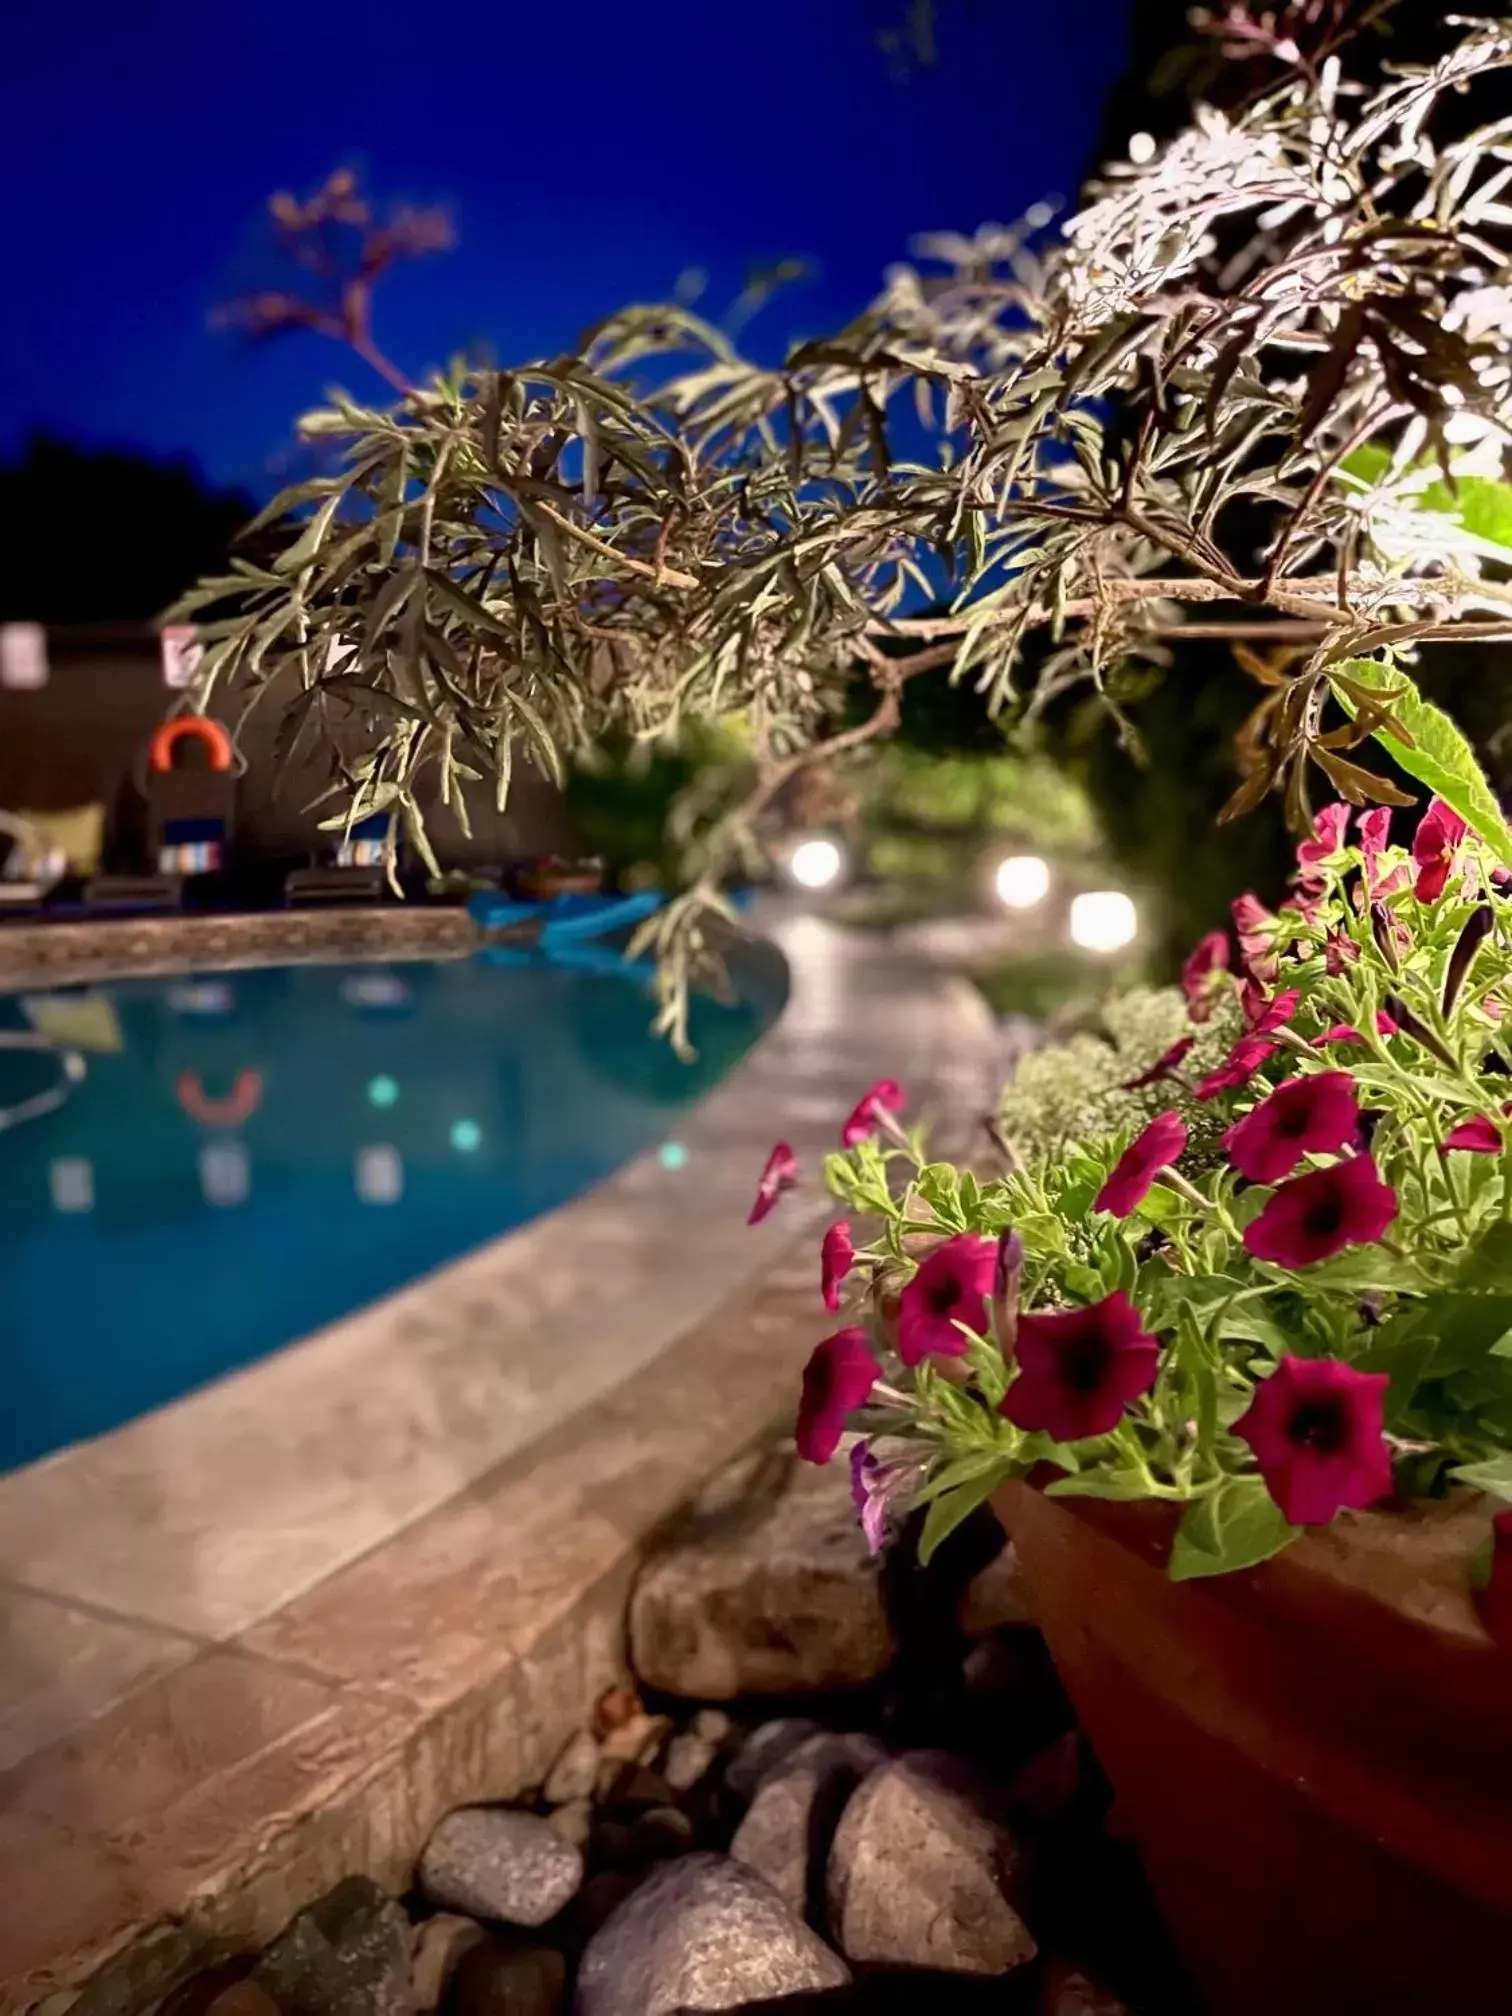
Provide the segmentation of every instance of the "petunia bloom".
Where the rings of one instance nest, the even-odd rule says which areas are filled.
[[[822,1340],[812,1353],[804,1372],[795,1439],[799,1457],[816,1464],[827,1464],[833,1456],[844,1433],[848,1415],[867,1401],[882,1369],[871,1348],[865,1329],[852,1325]]]
[[[1358,824],[1363,863],[1366,901],[1373,903],[1406,887],[1408,878],[1405,867],[1399,866],[1383,877],[1381,873],[1381,859],[1386,847],[1391,815],[1391,807],[1381,806],[1361,815]]]
[[[1243,1243],[1253,1257],[1295,1269],[1321,1262],[1352,1245],[1372,1243],[1380,1238],[1397,1214],[1396,1191],[1381,1181],[1371,1155],[1361,1154],[1295,1178],[1279,1187],[1243,1233]]]
[[[1476,1115],[1456,1126],[1445,1139],[1442,1152],[1461,1151],[1502,1154],[1505,1144],[1500,1126],[1488,1116]]]
[[[1346,803],[1339,801],[1320,809],[1313,821],[1313,836],[1301,842],[1296,851],[1297,862],[1307,885],[1316,887],[1316,879],[1306,872],[1323,864],[1339,853],[1344,844],[1350,809]]]
[[[1334,1044],[1363,1044],[1365,1040],[1359,1030],[1347,1023],[1339,1023],[1318,1035],[1314,1040],[1315,1045]],[[1398,1033],[1398,1024],[1388,1012],[1383,1009],[1375,1012],[1375,1025],[1379,1036],[1386,1037]]]
[[[1231,910],[1238,939],[1241,963],[1256,980],[1267,984],[1274,980],[1278,964],[1274,949],[1274,942],[1280,920],[1264,907],[1252,892],[1246,892],[1232,901]]]
[[[849,1149],[876,1133],[884,1115],[901,1112],[907,1104],[906,1094],[896,1080],[882,1079],[873,1084],[853,1108],[842,1129],[841,1142],[843,1148]]]
[[[955,1326],[958,1321],[980,1332],[984,1319],[984,1306],[993,1289],[997,1257],[997,1241],[964,1233],[945,1241],[926,1257],[902,1291],[899,1304],[898,1345],[903,1364],[916,1367],[927,1355],[958,1357],[967,1350],[967,1340]]]
[[[1468,831],[1467,822],[1442,800],[1435,798],[1420,821],[1412,842],[1412,854],[1417,870],[1414,892],[1419,902],[1435,902],[1445,889],[1454,864],[1455,853]]]
[[[1094,1209],[1107,1211],[1119,1218],[1127,1217],[1144,1200],[1161,1169],[1174,1163],[1187,1146],[1188,1129],[1176,1111],[1167,1111],[1151,1121],[1122,1154],[1094,1199]]]
[[[1206,1021],[1211,1013],[1213,992],[1216,979],[1229,967],[1229,951],[1226,933],[1215,930],[1202,937],[1182,965],[1181,987],[1190,1005],[1191,1020]]]
[[[1124,1083],[1120,1089],[1128,1091],[1141,1090],[1173,1076],[1195,1044],[1196,1038],[1192,1036],[1182,1036],[1144,1072]]]
[[[1334,1153],[1357,1141],[1359,1126],[1359,1111],[1353,1077],[1341,1070],[1288,1079],[1232,1126],[1221,1140],[1235,1170],[1252,1182],[1271,1185],[1289,1173],[1306,1153]]]
[[[869,1442],[858,1440],[851,1452],[851,1482],[852,1498],[870,1554],[881,1554],[885,1544],[891,1500],[905,1491],[919,1473],[921,1465],[907,1460],[883,1464],[875,1455]]]
[[[1301,1359],[1287,1354],[1257,1388],[1248,1411],[1235,1423],[1234,1432],[1249,1443],[1270,1495],[1291,1525],[1325,1524],[1342,1507],[1363,1508],[1378,1501],[1392,1490],[1391,1462],[1383,1425],[1384,1395],[1390,1381],[1385,1373],[1366,1373],[1333,1359]]]
[[[1237,1089],[1245,1084],[1276,1051],[1279,1046],[1265,1038],[1251,1034],[1239,1038],[1226,1061],[1197,1085],[1195,1095],[1200,1101],[1209,1101],[1225,1091]]]
[[[840,1220],[826,1230],[821,1245],[821,1287],[825,1308],[832,1313],[838,1312],[840,1304],[840,1286],[854,1265],[855,1255],[849,1220]]]
[[[799,1174],[799,1164],[788,1142],[780,1141],[771,1150],[759,1180],[755,1199],[748,1217],[748,1224],[754,1225],[764,1220],[775,1207],[781,1195],[797,1185]]]
[[[1019,1315],[1020,1291],[1025,1255],[1024,1240],[1014,1228],[1008,1227],[1000,1234],[996,1248],[990,1306],[994,1333],[1003,1357],[1010,1360],[1015,1348]]]
[[[1058,1443],[1109,1433],[1118,1423],[1128,1403],[1155,1384],[1159,1355],[1157,1338],[1143,1330],[1138,1313],[1121,1290],[1088,1307],[1022,1316],[1019,1325],[1018,1352],[1020,1370],[1001,1404],[1000,1413],[1022,1430],[1048,1433]]]
[[[1285,1026],[1291,1019],[1300,1000],[1300,990],[1292,988],[1268,997],[1263,986],[1252,977],[1247,977],[1241,985],[1240,995],[1241,1007],[1250,1035],[1265,1036]]]

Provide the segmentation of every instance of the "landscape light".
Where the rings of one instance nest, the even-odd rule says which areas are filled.
[[[670,1140],[661,1144],[659,1151],[659,1161],[662,1167],[669,1171],[678,1171],[685,1167],[688,1161],[689,1152],[685,1144],[675,1140]]]
[[[1051,877],[1048,863],[1040,857],[1032,855],[1008,856],[999,865],[996,871],[994,885],[998,899],[1009,909],[1029,909],[1041,902],[1048,893]]]
[[[1115,889],[1081,893],[1074,898],[1070,907],[1069,932],[1074,943],[1085,950],[1102,953],[1115,951],[1129,944],[1137,934],[1138,920],[1135,905],[1128,895]]]
[[[1157,143],[1153,135],[1146,131],[1137,131],[1130,138],[1128,145],[1128,158],[1135,165],[1145,165],[1153,159],[1157,151]]]
[[[832,838],[814,837],[802,841],[793,848],[787,859],[787,874],[795,884],[806,889],[819,890],[830,887],[840,879],[846,867],[846,857],[841,847]]]

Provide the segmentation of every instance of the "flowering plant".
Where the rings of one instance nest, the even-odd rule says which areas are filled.
[[[1435,798],[1407,847],[1390,843],[1391,810],[1326,806],[1300,849],[1293,893],[1275,914],[1247,895],[1234,904],[1238,948],[1216,933],[1186,963],[1179,1019],[1145,1012],[1146,1050],[1107,1050],[1124,1077],[1079,1109],[1111,1123],[1073,1138],[1044,1125],[1033,1147],[1013,1137],[1014,1087],[1006,1094],[995,1174],[929,1159],[923,1129],[903,1126],[901,1089],[890,1080],[859,1101],[823,1174],[848,1214],[824,1238],[823,1296],[847,1323],[818,1347],[806,1373],[797,1440],[803,1456],[827,1462],[851,1427],[857,1503],[874,1540],[903,1496],[925,1507],[925,1555],[1004,1479],[1053,1469],[1049,1494],[1168,1501],[1181,1509],[1169,1570],[1178,1580],[1257,1564],[1341,1510],[1468,1485],[1512,1502],[1512,1022],[1512,878],[1457,811]]]

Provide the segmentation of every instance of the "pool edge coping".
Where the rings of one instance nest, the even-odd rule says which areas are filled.
[[[195,1960],[267,1939],[296,1908],[356,1866],[398,1884],[435,1817],[461,1797],[512,1797],[542,1775],[555,1748],[624,1665],[618,1629],[627,1584],[650,1536],[722,1463],[780,1420],[792,1382],[821,1324],[808,1232],[818,1214],[808,1200],[751,1238],[749,1264],[690,1320],[675,1324],[623,1379],[600,1386],[585,1401],[234,1632],[194,1640],[182,1661],[20,1765],[6,1778],[24,1823],[0,1856],[18,1878],[41,1869],[85,1909],[90,1925],[30,1925],[34,1957],[17,1970],[0,1954],[0,2010],[123,2016],[150,2005]],[[908,1017],[930,1024],[924,1051],[914,1029],[914,1079],[937,1096],[990,1068],[996,1053],[985,1011],[960,983],[915,971]],[[796,1075],[810,1092],[852,1090],[868,1049],[849,1019],[803,1001],[801,950],[795,972],[802,1028],[787,1049],[824,1051],[816,1071]],[[228,1691],[254,1703],[255,1742],[220,1760],[202,1784],[185,1757],[184,1729]],[[419,1626],[390,1617],[394,1589],[409,1589],[460,1661],[440,1692],[422,1673],[396,1684]],[[769,1068],[781,1020],[693,1111],[700,1115],[733,1085],[769,1129],[786,1071]],[[120,1778],[122,1751],[144,1757],[155,1787],[131,1818],[91,1826],[86,1791]],[[499,1605],[475,1645],[464,1622],[479,1589],[496,1586]],[[569,1219],[643,1166],[645,1156],[539,1223]],[[516,1559],[523,1530],[546,1566],[536,1587]],[[683,1391],[683,1427],[668,1422],[667,1393]],[[134,1827],[139,1841],[123,1876],[119,1843]],[[204,1839],[206,1783],[219,1831]],[[872,977],[897,959],[871,946]],[[232,1789],[250,1809],[232,1826]]]

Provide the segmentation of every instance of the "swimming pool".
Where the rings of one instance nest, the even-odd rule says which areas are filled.
[[[633,977],[508,954],[448,962],[271,968],[124,981],[83,989],[0,995],[0,1106],[18,1117],[0,1132],[0,1358],[7,1378],[0,1414],[0,1470],[110,1428],[354,1310],[581,1192],[659,1140],[672,1181],[686,1157],[670,1134],[676,1114],[728,1070],[769,1019],[754,1002],[694,1002],[695,1064],[683,1065],[649,1030],[650,1002]]]

